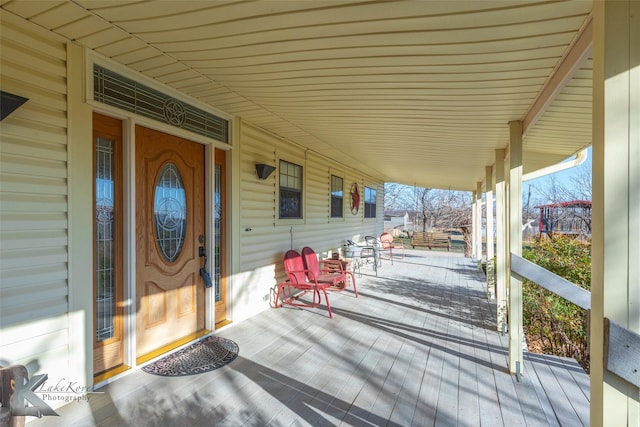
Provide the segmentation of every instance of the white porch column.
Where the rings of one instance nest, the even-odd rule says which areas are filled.
[[[499,149],[495,151],[495,164],[496,216],[496,292],[497,314],[497,330],[501,332],[506,331],[507,313],[507,271],[506,242],[507,238],[506,225],[506,199],[505,194],[506,190],[505,173],[505,149]]]
[[[493,200],[493,167],[485,167],[485,196],[486,204],[485,208],[486,216],[486,237],[487,247],[486,251],[487,257],[487,267],[486,271],[487,283],[487,296],[490,300],[495,298],[495,272],[493,263],[494,253],[494,237]]]
[[[510,129],[509,158],[509,174],[508,209],[509,235],[507,243],[507,266],[509,274],[507,276],[508,298],[508,305],[509,355],[508,360],[510,373],[523,373],[523,344],[522,293],[522,282],[510,275],[510,252],[521,256],[522,252],[522,149],[522,121],[514,121],[509,123]]]
[[[594,40],[593,59],[593,181],[591,325],[590,335],[591,371],[590,422],[592,426],[640,426],[640,407],[638,389],[607,370],[604,364],[604,318],[640,334],[640,231],[640,2],[627,0],[615,1],[595,1],[593,9]],[[631,361],[630,368],[637,365],[637,359]]]
[[[475,190],[472,194],[472,207],[471,230],[471,255],[470,253],[472,259],[477,259],[477,237],[476,233],[477,213],[477,200],[476,193]]]
[[[62,367],[58,375],[68,372],[69,380],[83,386],[90,386],[94,385],[93,366],[93,346],[94,332],[92,320],[93,307],[93,264],[87,261],[87,254],[92,254],[94,242],[91,233],[85,233],[93,228],[92,214],[87,216],[87,212],[93,212],[93,163],[89,160],[93,158],[92,129],[92,107],[84,102],[85,58],[83,48],[70,41],[67,45],[67,77],[68,133],[67,137],[68,173],[68,186],[74,190],[69,192],[68,201],[69,276],[68,281],[69,291],[68,328],[69,336],[69,371]]]
[[[476,220],[474,227],[475,238],[477,245],[476,250],[475,257],[478,261],[478,268],[481,269],[481,261],[483,257],[482,232],[482,183],[477,181],[476,186],[475,196]]]

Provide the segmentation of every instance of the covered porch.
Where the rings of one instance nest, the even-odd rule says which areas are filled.
[[[639,5],[638,1],[411,1],[101,2],[78,0],[37,2],[2,0],[2,91],[30,100],[2,122],[2,246],[0,348],[7,365],[39,360],[39,369],[90,387],[102,385],[95,343],[94,247],[93,113],[116,119],[122,142],[121,204],[116,231],[115,293],[125,307],[117,351],[132,374],[115,381],[87,400],[61,410],[60,425],[123,424],[208,424],[215,413],[221,424],[268,424],[337,422],[383,424],[429,423],[479,425],[555,424],[547,415],[571,413],[566,407],[590,408],[589,422],[595,426],[636,424],[640,418],[638,350],[640,323],[640,239],[640,151],[638,141]],[[138,247],[138,191],[132,183],[145,172],[135,163],[138,125],[203,145],[207,184],[194,200],[206,200],[203,216],[221,210],[229,220],[218,230],[209,222],[204,233],[188,233],[194,244],[203,235],[209,248],[219,238],[225,260],[208,261],[211,272],[218,266],[230,289],[224,303],[234,327],[215,331],[239,342],[242,356],[226,368],[197,378],[161,379],[138,372],[138,307],[138,277],[134,261],[143,259]],[[534,382],[537,365],[522,348],[521,283],[510,262],[521,254],[522,179],[549,169],[591,144],[593,148],[593,255],[590,329],[591,363],[590,397],[577,406],[566,402],[582,393],[547,391],[553,380]],[[400,263],[362,280],[362,297],[334,296],[335,318],[330,322],[321,311],[271,310],[267,306],[283,250],[306,244],[325,254],[351,239],[382,233],[384,182],[473,192],[474,260],[495,258],[495,311],[485,299],[484,279],[466,259],[428,261],[424,267]],[[143,86],[161,99],[162,114],[120,108],[119,99],[108,104],[95,86],[94,74],[107,67],[123,82]],[[185,105],[228,120],[223,137],[210,137],[179,126]],[[214,296],[196,304],[212,331],[216,326]],[[279,175],[290,166],[300,173],[294,199]],[[487,217],[487,235],[496,235],[496,254],[482,252],[482,216]],[[257,164],[279,168],[268,180],[255,176]],[[210,194],[218,183],[230,197],[223,203]],[[281,209],[283,199],[301,207],[295,215]],[[216,176],[216,150],[223,151],[224,166]],[[608,340],[614,322],[625,340]],[[559,398],[562,410],[556,410],[546,394]],[[334,192],[340,202],[335,217],[332,206]],[[548,373],[565,362],[546,363]],[[349,188],[368,190],[368,200]]]
[[[366,266],[358,280],[359,299],[350,291],[329,295],[335,318],[329,319],[323,306],[316,309],[279,308],[265,311],[217,334],[235,341],[240,347],[239,356],[229,364],[217,370],[195,376],[175,377],[155,377],[140,370],[97,390],[84,401],[75,402],[58,410],[60,417],[46,417],[29,425],[117,426],[122,425],[232,425],[261,426],[267,425],[448,426],[574,426],[589,425],[589,377],[574,360],[524,353],[524,375],[519,379],[508,371],[507,337],[496,331],[496,307],[486,296],[485,277],[473,261],[458,254],[408,249],[405,258],[391,263],[384,259],[377,278]]]

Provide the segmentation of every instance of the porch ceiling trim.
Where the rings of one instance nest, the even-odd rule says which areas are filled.
[[[528,173],[562,161],[591,144],[591,2],[522,0],[512,1],[329,1],[325,0],[237,2],[161,1],[154,2],[74,0],[52,0],[45,2],[0,1],[3,17],[3,31],[11,31],[15,16],[46,29],[130,71],[134,76],[144,76],[198,104],[203,104],[355,169],[376,179],[426,187],[474,191],[476,182],[484,180],[485,167],[494,163],[494,150],[507,147],[509,121],[524,122],[523,173]]]
[[[572,78],[586,60],[591,56],[593,44],[592,13],[590,14],[583,25],[567,51],[563,56],[552,73],[542,89],[523,118],[523,133],[527,133],[528,130],[534,126],[540,117]]]

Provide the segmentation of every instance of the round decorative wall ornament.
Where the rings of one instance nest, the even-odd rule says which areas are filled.
[[[359,191],[357,183],[354,182],[351,187],[350,191],[351,203],[351,212],[354,216],[358,213],[360,204],[360,198]]]
[[[175,99],[167,99],[163,105],[163,111],[166,121],[174,126],[181,127],[184,123],[186,119],[186,113],[184,108],[181,102]]]

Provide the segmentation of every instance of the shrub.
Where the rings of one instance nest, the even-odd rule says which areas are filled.
[[[587,322],[587,311],[579,307],[529,281],[523,281],[523,318],[525,334],[531,351],[575,358],[589,373],[589,360]],[[569,236],[557,235],[550,238],[538,238],[530,248],[523,251],[523,257],[585,289],[590,290],[591,276],[591,259],[590,242],[585,242]]]

